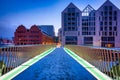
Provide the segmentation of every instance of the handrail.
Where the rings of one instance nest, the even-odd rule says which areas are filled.
[[[66,45],[64,46],[77,54],[77,55],[81,57],[88,62],[97,68],[101,71],[109,76],[114,79],[120,80],[120,50],[116,49],[100,48],[83,46],[70,45]]]
[[[24,46],[14,46],[4,47],[0,47],[0,75],[2,75],[10,71],[23,63],[36,56],[49,49],[55,47],[55,45],[28,45]]]

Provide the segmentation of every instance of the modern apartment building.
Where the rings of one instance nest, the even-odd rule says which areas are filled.
[[[33,27],[32,25],[30,29],[26,29],[25,26],[21,25],[19,26],[18,27],[15,32],[14,35],[14,44],[17,45],[21,45],[36,44],[50,44],[54,43],[54,41],[53,37],[50,36],[43,32],[42,31],[39,27],[40,26],[33,25]]]
[[[62,13],[62,44],[76,44],[74,45],[79,44],[79,40],[81,24],[82,17],[81,16],[82,12],[72,3],[70,3],[67,7],[67,9],[66,7]]]
[[[62,32],[61,36],[62,35],[61,39],[62,45],[68,44],[79,45],[89,45],[93,46],[110,47],[120,47],[120,12],[119,8],[116,7],[111,1],[107,0],[101,7],[96,10],[92,7],[89,5],[82,11],[78,8],[72,3],[69,4],[62,13],[62,26],[61,30]]]
[[[94,41],[97,42],[98,40],[100,44],[98,45],[105,47],[120,47],[120,10],[113,4],[108,0],[96,11],[96,30],[97,34],[96,32],[96,37]],[[93,43],[97,45],[99,44]]]

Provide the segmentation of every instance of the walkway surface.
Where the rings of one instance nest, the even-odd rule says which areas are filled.
[[[45,57],[40,60],[36,63],[31,66],[27,69],[11,80],[95,80],[97,79],[93,76],[84,68],[76,61],[70,56],[65,52],[63,48],[56,48],[56,49]]]

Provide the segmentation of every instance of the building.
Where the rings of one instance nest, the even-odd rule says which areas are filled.
[[[101,44],[97,44],[95,43],[93,44],[99,45],[105,47],[120,47],[120,10],[113,4],[108,0],[96,11],[96,33],[97,31],[96,36],[96,38],[95,42],[97,42],[97,41]]]
[[[62,29],[61,27],[58,31],[58,42],[61,43],[62,41]]]
[[[84,11],[79,10],[79,8],[78,8],[72,3],[69,4],[62,13],[62,29],[61,27],[62,32],[61,41],[62,41],[62,45],[68,44],[77,45],[88,45],[93,46],[110,47],[120,47],[120,29],[120,11],[111,1],[107,0],[101,7],[96,10],[92,7],[89,5],[82,10]]]
[[[3,45],[12,45],[13,43],[13,41],[9,39],[5,38],[0,38],[0,46]]]
[[[53,37],[55,36],[54,30],[54,26],[52,25],[40,25],[39,27],[41,31],[50,36]]]
[[[50,44],[54,43],[53,38],[50,36],[41,31],[41,30],[38,26],[34,25],[30,27],[32,28],[28,29],[26,29],[25,26],[21,25],[19,26],[18,27],[15,32],[14,35],[14,44],[17,45],[21,45],[36,44]]]
[[[80,42],[79,38],[80,34],[81,30],[80,32],[81,28],[80,30],[81,26],[81,22],[82,18],[81,16],[82,12],[72,3],[71,3],[67,6],[68,7],[64,9],[62,13],[62,42],[63,46],[65,44],[75,44],[75,45],[80,43],[79,40]]]
[[[87,45],[93,46],[93,40],[96,38],[94,37],[96,33],[95,30],[95,12],[94,8],[92,8],[89,4],[82,12],[82,44]]]

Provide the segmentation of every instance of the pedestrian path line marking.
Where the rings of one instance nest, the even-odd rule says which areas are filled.
[[[55,50],[55,48],[52,48],[44,52],[39,55],[38,55],[31,59],[27,61],[19,66],[15,68],[9,72],[0,77],[0,80],[13,80],[11,79],[15,77],[22,72],[35,63],[49,54]],[[28,66],[25,66],[26,65]]]
[[[64,48],[65,51],[73,58],[80,64],[89,72],[96,78],[98,79],[96,80],[112,80],[110,77],[103,73],[94,66],[89,63],[85,60],[76,54],[72,51],[67,48]]]

